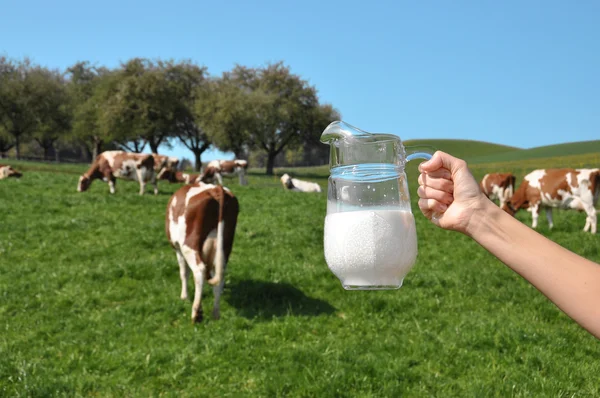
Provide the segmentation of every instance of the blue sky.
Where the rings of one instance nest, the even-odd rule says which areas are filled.
[[[318,89],[321,101],[333,104],[342,114],[344,120],[366,130],[396,133],[403,139],[426,138],[457,138],[483,140],[525,148],[563,142],[600,139],[600,1],[439,1],[435,2],[319,1],[288,2],[282,1],[104,1],[100,2],[64,1],[10,1],[3,1],[0,28],[0,52],[16,59],[27,55],[39,64],[62,69],[79,60],[112,67],[132,57],[191,59],[207,67],[211,74],[218,75],[238,64],[256,67],[281,60]],[[176,146],[173,151],[161,151],[191,158],[186,148]],[[224,155],[213,151],[202,158],[207,160]]]

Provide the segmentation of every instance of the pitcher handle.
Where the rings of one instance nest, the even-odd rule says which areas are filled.
[[[407,162],[416,159],[422,159],[427,160],[431,159],[435,150],[432,146],[420,145],[418,146],[407,146],[405,149],[407,154],[406,159]]]

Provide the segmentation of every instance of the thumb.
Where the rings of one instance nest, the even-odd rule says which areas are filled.
[[[466,162],[464,160],[456,158],[444,152],[440,151],[436,151],[432,158],[425,162],[420,164],[419,168],[421,172],[432,172],[441,168],[444,168],[448,170],[454,175],[461,170],[467,168]]]

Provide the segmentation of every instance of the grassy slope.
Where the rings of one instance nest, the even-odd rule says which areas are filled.
[[[435,228],[418,213],[419,259],[399,291],[345,292],[323,260],[322,236],[325,196],[284,193],[276,177],[252,176],[248,188],[228,182],[240,200],[241,210],[235,245],[228,268],[221,320],[190,325],[190,302],[179,301],[180,288],[177,261],[164,236],[164,209],[174,186],[162,185],[163,195],[138,197],[136,184],[118,181],[118,194],[110,197],[106,184],[95,182],[89,193],[75,193],[76,175],[30,171],[22,180],[0,180],[0,205],[3,210],[0,230],[0,395],[198,396],[277,395],[304,396],[536,396],[599,396],[600,345],[537,292],[466,237]],[[539,232],[594,261],[600,262],[599,237],[580,233],[585,218],[576,212],[557,212],[553,232],[542,223]],[[296,175],[310,174],[325,187],[327,172],[304,170]],[[212,295],[207,289],[204,302],[206,312],[210,312]],[[416,177],[410,174],[414,202]],[[519,218],[530,223],[529,213],[519,213]],[[479,179],[484,170],[474,170]]]
[[[582,155],[587,154],[596,154],[600,156],[600,140],[592,141],[577,142],[546,146],[507,152],[491,154],[484,156],[473,156],[469,159],[474,163],[506,162],[545,158]]]
[[[454,156],[466,159],[477,156],[490,156],[510,152],[519,151],[519,148],[485,142],[468,140],[440,139],[430,139],[426,140],[409,140],[404,143],[408,150],[410,150],[410,146],[418,146],[422,145],[431,147],[433,151],[440,150],[451,154]]]

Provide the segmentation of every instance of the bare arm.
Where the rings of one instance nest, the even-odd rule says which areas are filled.
[[[532,284],[569,316],[596,337],[600,339],[600,266],[562,247],[534,231],[503,211],[490,201],[481,193],[475,180],[469,171],[465,162],[442,152],[437,152],[432,160],[422,164],[420,168],[422,173],[419,178],[419,205],[423,213],[440,227],[458,231],[471,237],[505,264]]]

